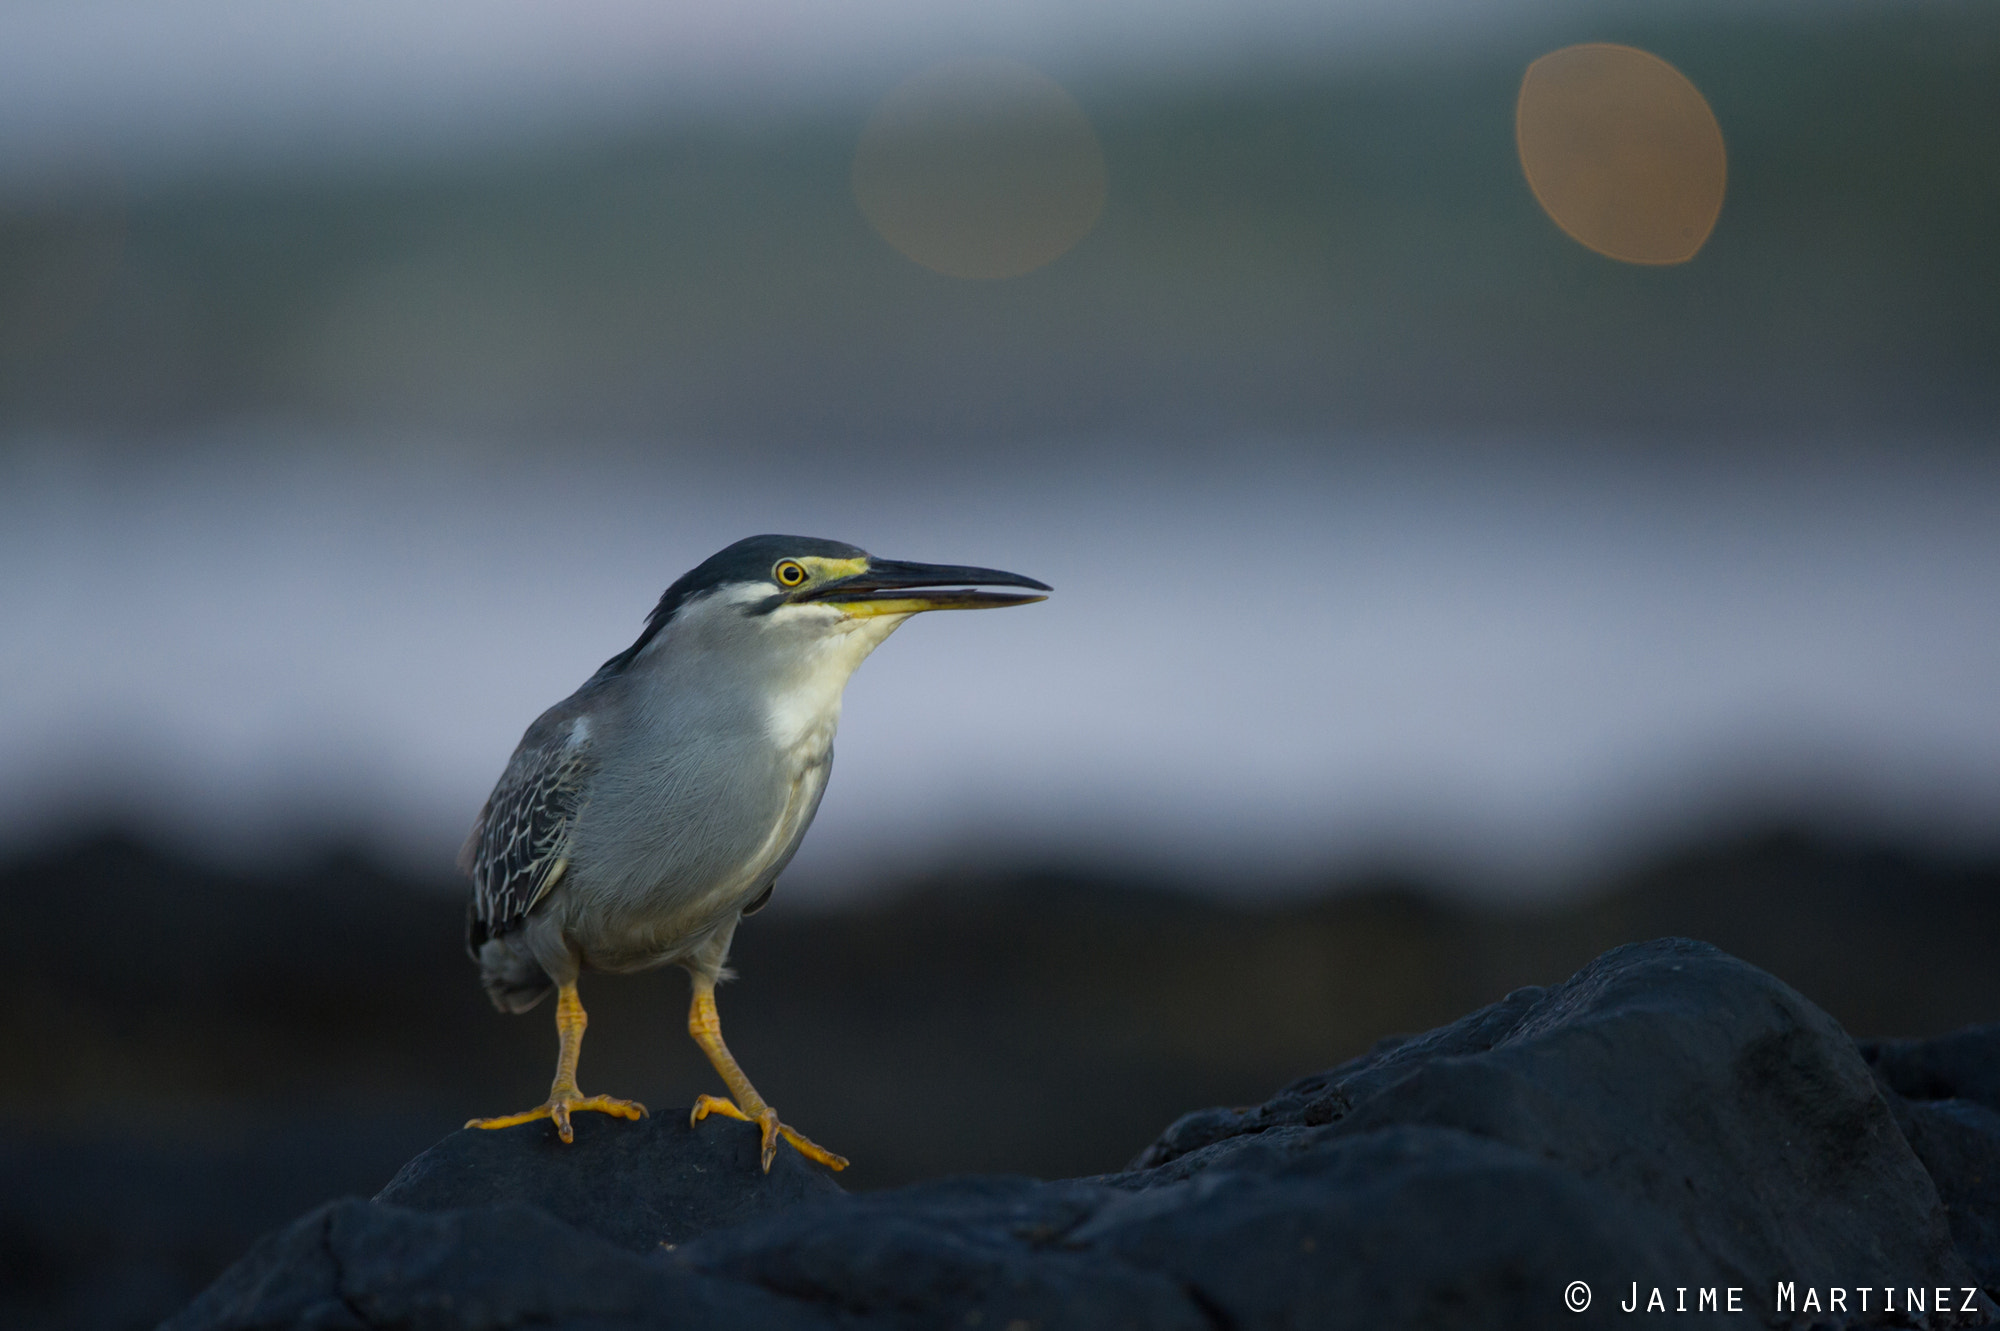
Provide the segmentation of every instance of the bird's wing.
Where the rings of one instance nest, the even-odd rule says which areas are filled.
[[[569,864],[570,837],[594,761],[585,726],[565,726],[545,739],[530,731],[484,806],[462,852],[461,865],[472,877],[473,891],[468,917],[468,941],[475,953],[483,939],[511,932],[560,881]]]

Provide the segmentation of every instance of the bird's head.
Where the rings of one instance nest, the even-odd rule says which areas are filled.
[[[649,619],[645,633],[627,652],[607,663],[607,669],[624,668],[670,625],[698,618],[740,643],[745,636],[770,641],[839,640],[866,652],[913,614],[934,610],[1002,608],[1044,600],[1051,587],[1037,580],[997,569],[882,559],[854,546],[821,538],[765,535],[742,539],[707,559],[669,587]],[[1027,592],[981,590],[995,587],[1033,589]]]

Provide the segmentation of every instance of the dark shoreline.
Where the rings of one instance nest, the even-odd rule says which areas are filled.
[[[2000,868],[1781,832],[1684,849],[1567,904],[1518,910],[1472,909],[1404,883],[1349,884],[1322,897],[1248,910],[1061,874],[921,883],[852,913],[814,914],[775,904],[743,930],[722,1010],[733,1047],[787,1118],[857,1160],[844,1185],[864,1191],[967,1172],[1070,1177],[1113,1172],[1189,1105],[1258,1103],[1305,1069],[1338,1065],[1387,1035],[1432,1028],[1525,984],[1552,984],[1610,946],[1667,935],[1696,936],[1775,974],[1859,1036],[1927,1036],[2000,1018],[2000,978],[1985,941],[2000,936]],[[0,870],[22,995],[0,1018],[0,1111],[11,1129],[0,1155],[0,1243],[11,1326],[139,1327],[174,1310],[262,1233],[330,1195],[374,1193],[404,1160],[472,1115],[520,1108],[542,1093],[554,1044],[544,1012],[506,1019],[487,1009],[459,946],[460,903],[447,884],[408,884],[348,859],[275,881],[202,869],[118,837],[102,837],[47,850]],[[672,1105],[714,1088],[681,1028],[685,983],[676,974],[585,982],[593,1021],[582,1068],[585,1089]]]

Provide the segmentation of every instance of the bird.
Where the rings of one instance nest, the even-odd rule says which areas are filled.
[[[862,661],[910,617],[927,611],[1018,606],[1047,599],[1049,584],[996,569],[879,559],[844,541],[761,534],[736,541],[667,587],[633,643],[530,725],[473,824],[459,861],[471,880],[465,940],[488,997],[501,1012],[524,1013],[554,991],[559,1050],[547,1101],[523,1113],[472,1119],[467,1128],[498,1129],[550,1118],[563,1142],[573,1141],[572,1114],[589,1111],[635,1120],[647,1113],[637,1101],[580,1092],[577,1069],[587,1016],[577,990],[581,972],[630,973],[677,964],[691,977],[688,1029],[729,1093],[697,1097],[690,1123],[715,1113],[759,1126],[761,1167],[768,1173],[781,1138],[810,1160],[837,1171],[849,1163],[787,1125],[755,1089],[724,1043],[714,996],[740,920],[763,908],[813,820],[827,783],[845,684]]]

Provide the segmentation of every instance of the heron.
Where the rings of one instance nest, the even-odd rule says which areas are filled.
[[[489,998],[502,1012],[523,1013],[554,992],[559,1059],[546,1102],[522,1113],[470,1120],[468,1128],[497,1129],[550,1118],[563,1142],[573,1141],[572,1114],[589,1111],[637,1120],[647,1112],[637,1101],[580,1092],[576,1071],[587,1017],[577,990],[581,972],[628,973],[678,964],[691,978],[688,1029],[729,1092],[696,1098],[691,1124],[713,1113],[759,1125],[761,1166],[768,1173],[781,1138],[809,1159],[837,1171],[849,1163],[784,1123],[744,1074],[723,1040],[715,996],[739,922],[764,906],[814,818],[828,779],[845,685],[863,660],[909,618],[925,611],[1009,607],[1045,600],[1047,583],[995,569],[880,559],[853,545],[821,538],[763,535],[736,541],[668,586],[635,641],[529,726],[476,820],[460,859],[472,882],[466,940]]]

